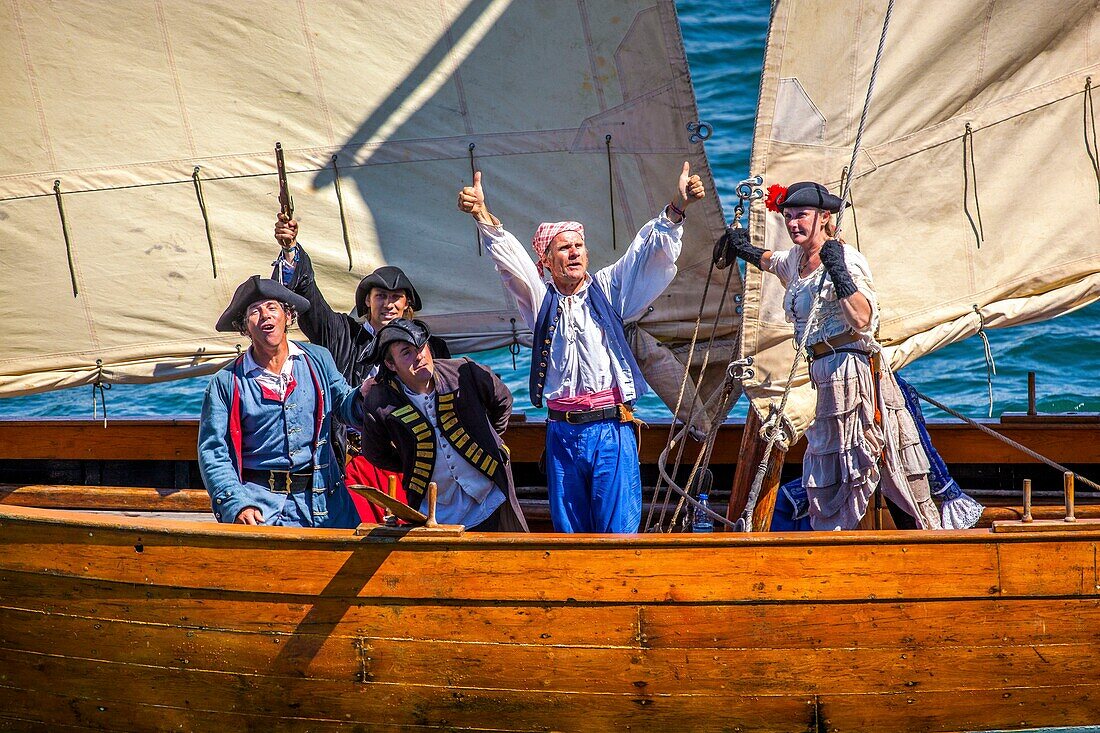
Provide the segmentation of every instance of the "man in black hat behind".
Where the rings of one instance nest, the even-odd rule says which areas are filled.
[[[216,325],[217,331],[236,332],[249,336],[252,346],[214,376],[205,393],[201,415],[198,446],[200,471],[218,521],[228,523],[351,528],[360,520],[343,481],[329,438],[333,416],[348,424],[361,416],[361,399],[338,371],[330,353],[321,346],[289,341],[286,333],[298,313],[308,312],[310,302],[276,282],[256,275],[240,285]]]
[[[280,212],[275,227],[275,237],[283,251],[276,261],[272,277],[309,301],[310,308],[298,321],[309,341],[329,349],[338,368],[350,384],[359,385],[376,375],[377,367],[367,358],[375,335],[384,325],[397,318],[413,318],[423,303],[411,281],[399,267],[383,266],[361,280],[355,292],[356,317],[333,310],[319,289],[309,254],[297,241],[299,226],[297,221]],[[362,457],[359,436],[356,431],[337,425],[334,437],[338,453],[346,453],[345,460],[348,483],[367,485],[386,490],[389,473],[379,470]],[[364,521],[382,521],[382,511],[354,494],[357,506]],[[434,358],[450,358],[450,353],[445,340],[432,336],[429,343]]]
[[[461,524],[476,531],[528,531],[514,488],[506,448],[501,438],[511,414],[512,397],[507,387],[490,369],[467,358],[434,360],[429,347],[430,331],[422,321],[395,319],[380,330],[371,355],[381,367],[376,385],[367,392],[364,405],[363,454],[375,465],[404,473],[404,486],[410,505],[427,514],[425,495],[429,481],[438,484],[437,519],[444,524]]]

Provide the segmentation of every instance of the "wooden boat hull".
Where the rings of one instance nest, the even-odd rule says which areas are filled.
[[[1099,531],[997,534],[989,531],[673,536],[492,535],[375,537],[340,531],[252,528],[152,520],[134,521],[34,508],[0,507],[0,728],[147,730],[379,730],[457,728],[536,731],[541,730],[973,730],[1095,723],[1100,717],[1094,649],[1100,632]]]

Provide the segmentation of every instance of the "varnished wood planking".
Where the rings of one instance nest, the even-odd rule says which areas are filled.
[[[22,690],[0,685],[0,709],[8,713],[10,724],[6,729],[0,717],[0,730],[12,730],[21,732],[67,730],[125,731],[129,733],[163,733],[167,731],[225,733],[229,731],[278,731],[282,733],[367,733],[410,733],[416,731],[453,730],[449,725],[390,725],[364,718],[353,717],[343,720],[285,716],[275,717],[250,714],[246,711],[216,712],[182,707],[187,701],[174,701],[153,705],[115,702],[100,696],[88,699],[51,692]],[[499,725],[488,724],[466,728],[473,733],[529,732],[536,729],[519,726],[510,729]]]
[[[998,544],[998,562],[1002,579],[1001,594],[1013,596],[1024,596],[1042,594],[1075,595],[1095,595],[1100,593],[1100,580],[1097,575],[1097,543],[1059,542],[1035,545],[1014,543]]]
[[[1037,644],[1100,643],[1100,598],[1040,599],[995,598],[877,603],[855,602],[835,603],[674,606],[656,604],[643,607],[641,629],[648,648],[759,648],[782,649],[817,648],[926,648],[943,646],[990,647]]]
[[[636,607],[521,603],[512,605],[489,602],[466,605],[448,602],[379,601],[352,597],[323,598],[184,589],[105,582],[6,572],[0,574],[0,606],[59,614],[195,628],[263,632],[297,632],[311,634],[363,635],[496,643],[627,646],[638,642],[638,612]]]
[[[372,721],[380,724],[417,726],[484,727],[487,723],[504,728],[598,731],[626,728],[654,730],[687,729],[702,731],[727,731],[731,720],[750,730],[791,730],[791,722],[812,718],[812,700],[790,696],[691,695],[667,697],[648,693],[644,688],[627,695],[491,689],[449,689],[437,686],[367,683],[230,674],[118,664],[48,656],[0,649],[0,677],[7,676],[10,686],[34,690],[65,690],[69,697],[99,701],[101,705],[155,705],[167,699],[174,704],[212,712],[238,712],[257,716]],[[527,670],[515,669],[514,674],[521,678]]]
[[[660,601],[723,602],[982,597],[1003,593],[1032,595],[1097,594],[1095,570],[1079,560],[1095,552],[1093,534],[1014,537],[1012,541],[985,533],[937,533],[906,539],[904,533],[797,537],[715,537],[666,540],[516,536],[499,540],[483,536],[380,543],[342,533],[279,532],[277,527],[238,533],[235,528],[213,526],[184,531],[131,532],[104,522],[57,524],[0,520],[0,569],[166,586],[349,597],[646,603]],[[1060,566],[1034,568],[1010,562],[1014,557],[1030,555],[1076,557],[1080,572],[1071,584]],[[4,511],[53,516],[46,510],[9,508]]]
[[[592,605],[489,602],[466,604],[446,601],[386,602],[350,597],[320,598],[241,594],[99,582],[6,572],[0,575],[0,605],[57,614],[178,626],[186,628],[318,634],[522,644],[610,646],[661,648],[852,648],[856,647],[991,646],[1092,642],[1100,641],[1100,598],[1013,599],[1005,598],[870,603],[861,601],[817,603]]]
[[[998,592],[996,546],[992,543],[959,544],[946,553],[939,545],[723,546],[721,542],[654,548],[556,546],[533,539],[529,544],[497,545],[361,543],[357,546],[267,542],[260,536],[180,535],[169,537],[106,530],[85,532],[72,529],[8,525],[0,535],[0,569],[159,585],[264,592],[376,597],[600,602],[802,600],[983,596]]]
[[[422,685],[464,689],[625,694],[676,695],[708,694],[765,695],[845,694],[964,689],[975,687],[1023,687],[1044,684],[1049,679],[1078,679],[1096,673],[1092,642],[980,647],[949,645],[924,648],[793,648],[679,649],[495,644],[330,635],[232,632],[53,616],[2,609],[0,613],[0,647],[64,657],[123,663],[161,669],[180,669],[333,681]]]
[[[918,691],[879,695],[820,696],[824,723],[822,730],[843,732],[852,731],[902,731],[914,733],[925,731],[973,731],[1094,725],[1100,718],[1100,697],[1097,693],[1095,676],[1078,682],[1054,679],[1032,687],[1004,689],[1000,688],[926,692]]]

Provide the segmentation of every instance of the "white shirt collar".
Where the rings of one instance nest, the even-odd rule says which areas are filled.
[[[265,372],[269,374],[274,374],[259,365],[253,357],[253,350],[251,345],[244,355],[243,369],[245,376],[253,376],[256,371]],[[282,366],[281,374],[289,374],[293,368],[292,359],[302,356],[304,352],[298,344],[293,341],[288,341],[288,357]]]
[[[566,296],[559,291],[552,279],[548,279],[546,283],[547,287],[552,288],[560,297],[564,298],[576,296],[580,295],[586,292],[593,279],[591,273],[586,273],[584,280],[571,296]]]

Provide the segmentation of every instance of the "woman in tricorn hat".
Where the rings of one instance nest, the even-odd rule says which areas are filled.
[[[919,441],[919,435],[893,375],[878,357],[881,349],[874,336],[878,325],[878,308],[869,265],[860,252],[836,239],[835,215],[841,210],[842,200],[816,182],[798,182],[787,188],[770,186],[767,207],[783,215],[789,237],[796,246],[784,251],[763,250],[750,244],[745,237],[727,236],[732,251],[748,262],[777,276],[785,286],[784,309],[788,321],[794,324],[796,341],[800,344],[808,324],[811,332],[807,340],[810,377],[817,391],[816,418],[806,434],[808,444],[803,463],[803,483],[808,494],[811,525],[817,530],[854,529],[862,521],[875,488],[880,488],[896,525],[901,528],[940,529],[940,516],[929,492],[929,461]],[[823,301],[812,323],[807,322],[818,292]]]

